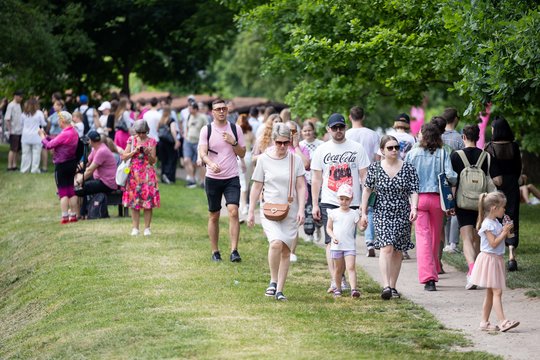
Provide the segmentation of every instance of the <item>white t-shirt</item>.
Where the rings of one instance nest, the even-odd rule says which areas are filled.
[[[387,134],[393,136],[397,139],[400,146],[400,160],[404,160],[407,153],[412,149],[416,142],[416,141],[415,137],[408,133],[404,132],[399,132],[393,129],[389,131],[388,130]]]
[[[8,104],[5,115],[5,121],[9,120],[11,125],[11,130],[10,135],[22,135],[22,125],[21,121],[22,111],[21,105],[14,100]]]
[[[505,251],[505,241],[501,241],[496,248],[491,247],[488,240],[485,232],[489,231],[496,237],[500,235],[503,229],[503,227],[501,223],[495,219],[485,218],[482,223],[480,230],[478,231],[481,241],[481,251],[498,255],[504,255]]]
[[[37,110],[33,115],[23,113],[21,117],[22,126],[22,130],[21,143],[24,144],[33,144],[31,145],[41,144],[41,138],[38,133],[39,126],[45,127],[47,124],[43,113],[41,110]]]
[[[324,143],[324,142],[318,139],[314,139],[314,141],[310,143],[305,140],[300,141],[299,145],[307,149],[309,153],[309,156],[310,162],[317,147]],[[311,183],[311,173],[309,170],[305,175],[306,180],[310,185]]]
[[[378,152],[379,148],[379,138],[378,134],[374,131],[365,127],[360,128],[352,128],[346,131],[346,138],[353,141],[360,143],[364,148],[371,163],[375,161],[375,157]]]
[[[361,186],[359,176],[359,170],[369,167],[370,162],[366,153],[362,145],[351,140],[346,140],[342,143],[336,143],[332,140],[322,144],[315,150],[311,164],[311,169],[322,171],[322,176],[321,203],[340,206],[336,195],[339,187],[343,184],[347,184],[353,187],[353,197],[351,206],[359,206],[361,202]]]
[[[150,109],[144,114],[143,118],[147,123],[149,127],[149,131],[148,136],[156,140],[157,141],[159,141],[158,130],[159,123],[161,119],[161,114],[155,109]]]
[[[358,211],[351,209],[345,212],[339,208],[335,209],[328,209],[328,218],[333,220],[333,231],[335,238],[339,241],[336,245],[332,240],[331,245],[331,250],[339,250],[343,251],[350,250],[356,250],[355,228],[360,218]]]

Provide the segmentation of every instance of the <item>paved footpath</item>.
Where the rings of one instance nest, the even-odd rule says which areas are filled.
[[[473,343],[473,348],[465,348],[466,351],[475,350],[483,351],[502,356],[506,359],[540,359],[540,299],[525,297],[525,289],[503,290],[503,308],[507,317],[522,322],[518,327],[505,333],[489,333],[478,330],[485,290],[464,290],[465,274],[445,263],[444,268],[447,273],[440,276],[436,292],[426,292],[418,281],[415,254],[414,250],[409,252],[411,259],[403,262],[397,285],[398,291],[406,298],[421,306],[431,313],[446,327],[462,331]],[[363,237],[359,236],[357,264],[363,268],[373,279],[380,283],[381,279],[378,263],[379,258],[365,258],[366,250]],[[491,321],[496,322],[496,315],[492,312]]]
[[[472,342],[474,346],[462,349],[466,351],[478,350],[488,352],[509,359],[540,359],[540,299],[526,297],[523,289],[505,290],[503,294],[503,306],[506,316],[511,319],[519,320],[521,324],[516,328],[504,333],[489,333],[478,330],[485,290],[464,290],[465,274],[445,263],[444,268],[447,273],[440,276],[436,292],[426,292],[418,281],[415,254],[414,250],[409,252],[411,259],[403,262],[397,287],[402,296],[421,306],[434,315],[445,327],[462,331]],[[377,282],[381,283],[378,258],[365,258],[366,250],[363,236],[359,236],[357,240],[358,248],[357,264],[362,268]],[[177,175],[183,179],[184,172],[180,170]],[[491,322],[496,322],[495,314],[492,313]],[[305,235],[300,231],[300,237]],[[317,243],[321,248],[323,243]],[[227,216],[225,211],[222,215]],[[301,262],[301,252],[299,256]]]

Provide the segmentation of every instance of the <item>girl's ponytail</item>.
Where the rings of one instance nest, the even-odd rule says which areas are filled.
[[[480,230],[481,226],[485,216],[484,213],[485,213],[484,208],[484,201],[485,197],[489,194],[485,193],[482,193],[479,198],[478,207],[478,215],[477,219],[476,228],[478,230]]]

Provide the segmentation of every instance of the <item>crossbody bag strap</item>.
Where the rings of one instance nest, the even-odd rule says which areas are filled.
[[[289,153],[289,161],[290,173],[288,195],[288,201],[290,205],[293,201],[293,189],[294,169],[294,155]]]

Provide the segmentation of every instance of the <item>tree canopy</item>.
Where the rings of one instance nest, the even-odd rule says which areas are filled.
[[[241,29],[253,29],[264,38],[266,59],[263,63],[264,71],[275,75],[293,74],[294,89],[285,97],[296,113],[303,116],[346,110],[352,104],[364,104],[369,108],[386,99],[399,105],[418,105],[427,91],[440,91],[463,98],[469,105],[464,112],[472,122],[488,103],[493,103],[493,110],[506,114],[524,145],[531,150],[540,150],[540,136],[526,131],[533,124],[539,125],[536,115],[539,109],[538,72],[540,65],[539,38],[540,14],[536,1],[518,0],[474,0],[467,2],[452,0],[429,2],[418,0],[380,0],[368,1],[346,0],[327,1],[319,0],[273,0],[262,4],[247,2],[237,20]]]

